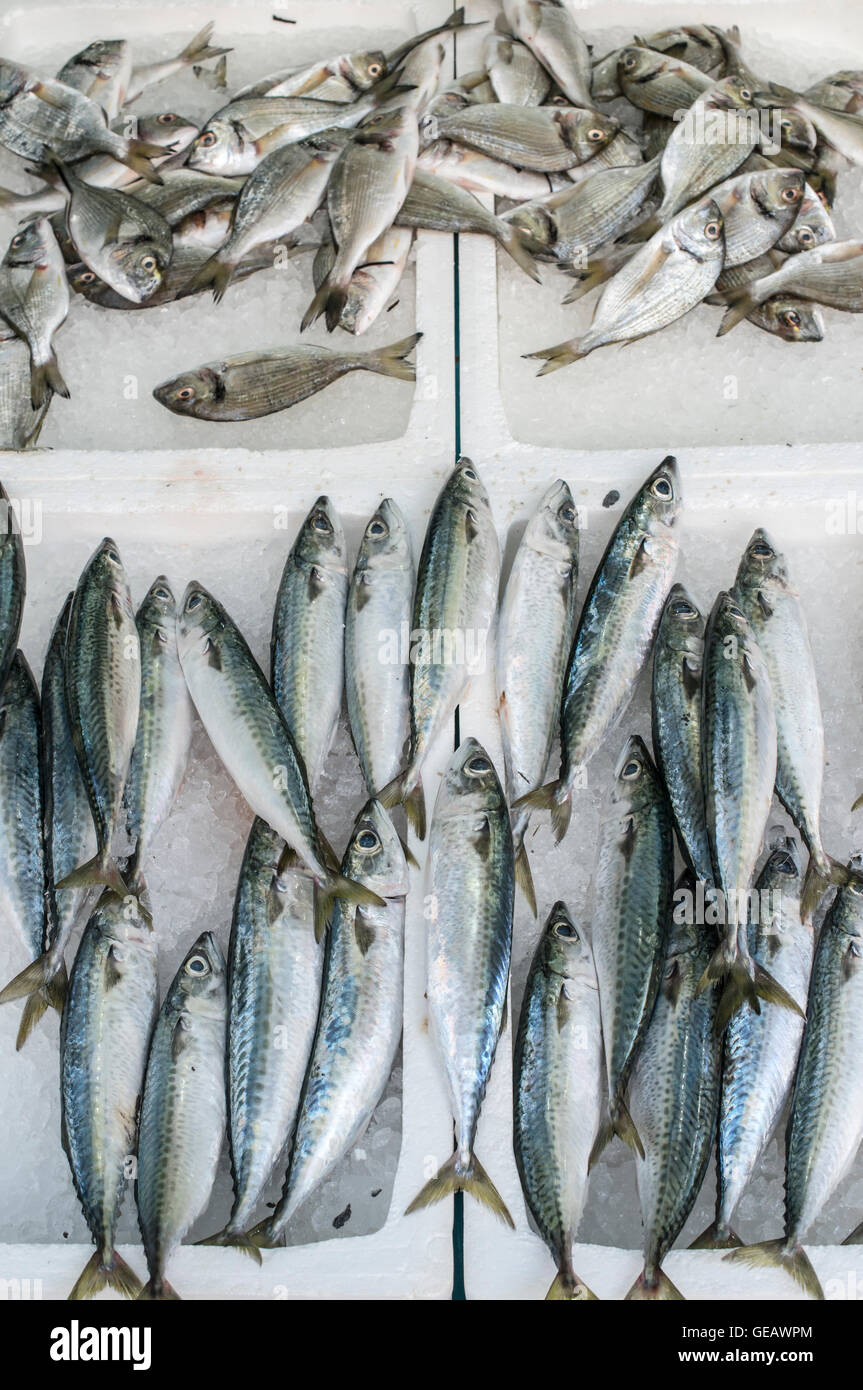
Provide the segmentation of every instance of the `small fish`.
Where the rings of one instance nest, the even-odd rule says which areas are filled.
[[[603,819],[597,868],[594,880],[593,947],[600,993],[608,1094],[608,1118],[600,1128],[591,1155],[592,1164],[616,1134],[644,1159],[644,1146],[626,1104],[626,1092],[652,1016],[660,984],[671,916],[674,848],[671,810],[665,788],[641,738],[631,735],[616,766],[614,787]]]
[[[410,630],[415,578],[409,533],[402,514],[393,500],[385,497],[366,526],[348,591],[345,633],[345,668],[347,703],[351,731],[370,796],[374,796],[397,775],[402,764],[409,729],[410,673],[408,654],[402,650],[402,633]]]
[[[474,233],[490,235],[534,281],[540,280],[531,255],[524,245],[519,227],[489,211],[468,191],[423,168],[417,167],[405,200],[396,217],[396,225],[452,233]]]
[[[294,867],[302,866],[316,884],[316,933],[321,937],[334,899],[343,895],[348,902],[380,906],[379,898],[361,885],[349,882],[338,874],[331,851],[322,840],[315,821],[305,767],[268,683],[243,637],[223,607],[200,584],[189,583],[178,618],[178,647],[180,660],[194,705],[220,759],[253,811],[270,825],[291,848]],[[275,909],[278,899],[275,880],[271,902]],[[287,868],[290,861],[286,851],[281,868]]]
[[[311,794],[316,791],[337,727],[343,699],[345,614],[348,590],[347,549],[342,525],[332,501],[322,494],[311,508],[285,561],[274,610],[271,641],[271,682],[274,695],[306,771]]]
[[[337,248],[336,258],[327,278],[318,290],[302,321],[303,331],[322,314],[326,315],[327,329],[331,331],[337,326],[346,301],[351,277],[366,255],[367,248],[391,226],[404,201],[412,179],[418,151],[416,117],[410,109],[402,108],[392,112],[382,112],[362,125],[336,160],[327,185],[327,206],[332,232]]]
[[[610,343],[631,342],[660,330],[694,308],[713,287],[722,268],[724,253],[723,219],[716,203],[709,197],[689,207],[662,228],[615,273],[599,298],[590,328],[580,338],[570,339],[549,348],[523,355],[544,362],[537,375],[542,376],[567,365]]]
[[[96,1247],[68,1297],[72,1300],[92,1298],[107,1286],[128,1298],[139,1297],[142,1283],[115,1248],[115,1233],[127,1179],[127,1165],[137,1149],[137,1124],[150,1040],[158,1008],[157,942],[150,925],[125,901],[106,889],[87,925],[73,965],[62,1020],[60,1062],[62,1116],[61,1135],[77,1194]]]
[[[792,254],[810,249],[836,239],[835,227],[828,211],[821,198],[807,181],[804,187],[804,193],[797,216],[790,229],[779,240],[776,244],[778,250]]]
[[[132,55],[129,43],[125,40],[96,40],[69,59],[56,74],[57,81],[73,88],[92,100],[104,111],[109,122],[117,117],[124,102],[132,71]]]
[[[657,632],[654,654],[651,707],[653,751],[667,791],[682,852],[696,880],[711,885],[713,874],[706,820],[706,808],[702,774],[703,741],[702,718],[702,684],[705,620],[682,584],[675,584],[669,592]]]
[[[672,118],[688,107],[713,84],[711,77],[696,67],[675,56],[670,56],[641,46],[632,46],[620,50],[618,58],[618,79],[622,94],[635,106],[651,114]]]
[[[385,808],[404,803],[406,815],[418,838],[425,839],[426,813],[421,777],[422,765],[431,745],[451,720],[475,670],[481,670],[486,659],[486,646],[496,613],[499,581],[499,545],[487,492],[472,461],[461,457],[438,497],[428,523],[418,569],[412,626],[411,665],[410,745],[407,767],[379,793]]]
[[[577,619],[576,600],[579,546],[578,517],[569,486],[559,479],[547,491],[529,521],[514,558],[501,602],[496,646],[498,705],[503,742],[507,793],[510,802],[542,785],[558,727],[563,687]],[[522,807],[512,818],[516,878],[536,916],[536,902],[525,842],[530,812]]]
[[[158,290],[171,259],[173,244],[170,226],[160,213],[128,194],[116,189],[97,189],[83,183],[69,166],[57,166],[70,195],[66,216],[68,232],[81,260],[118,294],[136,302],[146,301]]]
[[[170,813],[186,768],[192,732],[192,707],[179,659],[176,628],[176,603],[166,577],[158,576],[135,615],[141,666],[141,697],[138,725],[125,792],[128,832],[134,848],[125,874],[133,893],[145,891],[144,867],[157,833]]]
[[[722,214],[725,251],[723,271],[752,260],[767,251],[795,225],[803,201],[805,177],[802,171],[789,169],[774,169],[740,174],[712,188],[710,195]]]
[[[818,306],[793,296],[779,294],[756,307],[746,316],[748,322],[789,342],[822,341],[825,330],[823,316]],[[773,259],[775,252],[722,272],[718,279],[714,293],[706,297],[705,303],[725,304],[724,292],[747,286],[761,274],[770,274],[775,269],[778,258]]]
[[[626,1296],[628,1300],[679,1300],[684,1297],[662,1270],[662,1262],[683,1227],[697,1198],[708,1167],[716,1129],[720,1085],[721,1043],[715,1026],[716,992],[712,989],[702,992],[699,983],[713,947],[711,931],[693,923],[675,909],[656,1006],[634,1072],[630,1092],[630,1112],[644,1143],[645,1157],[636,1170],[644,1233],[644,1270]]]
[[[68,399],[69,391],[60,371],[53,345],[53,336],[66,319],[70,298],[62,253],[49,222],[39,217],[13,236],[0,267],[0,314],[27,344],[31,359],[31,403],[34,411],[39,411],[53,392]]]
[[[546,1297],[551,1300],[592,1300],[596,1297],[573,1270],[572,1251],[586,1196],[589,1153],[600,1119],[602,1051],[598,983],[590,946],[562,902],[554,904],[530,966],[518,1028],[513,1065],[514,1109],[514,1150],[525,1199],[535,1223],[559,1269]]]
[[[47,393],[43,405],[37,410],[33,409],[31,393],[31,369],[30,354],[27,345],[9,330],[9,336],[0,342],[0,449],[18,451],[35,448],[54,393]]]
[[[415,367],[406,360],[423,334],[418,333],[382,348],[366,352],[333,350],[305,345],[254,351],[207,364],[162,383],[153,390],[154,399],[174,413],[212,421],[244,421],[287,409],[322,390],[351,371],[363,370],[409,382],[415,381]]]
[[[807,100],[816,105],[841,112],[856,113],[863,109],[863,73],[859,70],[842,70],[822,79],[809,88],[804,94]]]
[[[485,47],[485,62],[491,87],[498,102],[509,105],[541,106],[550,93],[552,85],[551,76],[527,46],[505,33],[497,30],[487,37]]]
[[[215,937],[206,931],[196,941],[178,969],[157,1018],[148,1056],[140,1117],[136,1198],[150,1281],[137,1297],[146,1300],[173,1300],[179,1297],[164,1275],[172,1253],[209,1202],[226,1128],[225,1067],[227,1007],[225,962]]]
[[[839,888],[819,934],[810,984],[801,1052],[795,1079],[786,1142],[785,1179],[785,1235],[781,1238],[731,1251],[725,1258],[760,1267],[782,1267],[809,1295],[822,1300],[825,1294],[801,1242],[853,1163],[863,1130],[863,1078],[859,1064],[863,1010],[863,881],[856,863],[851,864],[846,885]],[[851,1244],[860,1240],[860,1229],[848,1239]]]
[[[505,220],[521,230],[529,248],[541,254],[551,255],[564,268],[583,269],[587,257],[619,236],[638,221],[656,181],[658,170],[658,159],[648,163],[597,169],[574,186],[538,200],[522,204],[505,215]]]
[[[67,277],[72,291],[105,308],[126,312],[153,309],[203,291],[191,287],[190,282],[196,273],[211,256],[210,248],[190,238],[184,245],[175,246],[171,262],[158,290],[147,300],[136,302],[119,295],[82,262],[67,267]],[[241,262],[235,271],[235,279],[242,280],[261,270],[273,269],[275,263],[276,249],[271,243],[258,248]],[[296,248],[287,252],[288,258],[300,251]]]
[[[568,830],[573,792],[588,762],[625,712],[651,647],[673,579],[679,547],[673,531],[682,500],[676,460],[668,455],[652,473],[627,506],[594,575],[580,617],[566,675],[561,713],[562,762],[558,779],[518,800],[514,807],[550,809],[556,837],[559,843]]]
[[[395,226],[390,228],[368,247],[366,253],[367,260],[354,271],[348,287],[347,297],[339,319],[339,328],[358,336],[367,331],[379,317],[397,289],[402,277],[413,242],[413,230]],[[314,258],[313,279],[316,289],[321,286],[335,263],[336,249],[331,239],[322,244]]]
[[[112,854],[113,844],[121,819],[122,800],[137,731],[141,690],[141,666],[139,644],[129,587],[118,548],[112,539],[105,538],[85,566],[73,596],[66,642],[66,693],[75,751],[86,788],[97,838],[97,855],[68,874],[56,886],[61,889],[87,887],[100,882],[112,888],[120,897],[127,895],[127,885]]]
[[[284,1244],[287,1224],[364,1132],[385,1089],[398,1048],[402,1029],[404,926],[408,873],[399,839],[384,809],[372,799],[358,816],[341,866],[343,875],[359,882],[378,899],[379,906],[336,905],[330,925],[319,1018],[300,1105],[288,1171],[280,1201],[272,1215],[251,1233],[253,1241],[267,1248]]]
[[[515,168],[504,160],[491,158],[476,151],[448,140],[436,140],[421,149],[416,168],[428,171],[451,183],[474,193],[486,193],[519,201],[528,198],[539,198],[553,191],[569,187],[569,181],[565,174],[546,175],[521,168]]]
[[[258,1202],[284,1147],[292,1138],[304,1080],[315,1034],[321,991],[324,947],[315,940],[313,896],[308,878],[296,872],[280,879],[280,910],[274,918],[270,910],[271,891],[285,844],[266,823],[256,817],[248,839],[236,893],[228,960],[228,1028],[227,1043],[228,1127],[235,1197],[227,1224],[222,1231],[200,1243],[236,1247],[260,1262],[260,1253],[248,1234]]]
[[[842,112],[819,105],[774,82],[769,82],[765,95],[772,102],[777,98],[803,118],[809,121],[823,141],[854,166],[863,165],[863,114]]]
[[[558,87],[574,106],[587,107],[591,106],[591,65],[590,50],[571,12],[562,0],[503,0],[503,14],[514,36],[525,44],[548,71]]]
[[[713,84],[689,107],[684,120],[678,122],[664,150],[660,166],[664,195],[659,209],[645,230],[655,230],[687,204],[733,174],[760,141],[760,130],[756,110],[752,106],[753,94],[743,78],[731,76]]]
[[[767,967],[798,1004],[801,1014],[769,1004],[758,1015],[749,1010],[740,1010],[732,1018],[725,1033],[718,1136],[718,1182],[716,1221],[693,1242],[691,1248],[732,1248],[741,1244],[731,1226],[733,1214],[771,1137],[778,1128],[790,1098],[804,1026],[802,1011],[805,1007],[814,948],[812,926],[800,920],[801,869],[795,840],[787,838],[782,846],[774,850],[756,881],[754,918],[749,928],[752,957]]]
[[[716,336],[722,336],[766,301],[781,293],[847,312],[863,312],[863,241],[840,241],[819,246],[789,257],[779,268],[750,282],[742,288],[725,292],[724,298],[729,305]]]
[[[619,128],[616,121],[596,111],[574,107],[535,107],[475,104],[442,118],[435,118],[435,138],[462,144],[493,159],[510,163],[521,169],[547,174],[566,171],[589,160],[610,143]]]
[[[228,54],[233,50],[211,46],[209,41],[213,33],[214,23],[210,21],[174,58],[134,67],[125,93],[124,104],[132,103],[147,89],[196,64]]]
[[[506,798],[491,760],[475,738],[468,738],[456,749],[441,780],[431,824],[429,854],[429,890],[435,913],[429,915],[427,997],[431,1022],[446,1073],[455,1123],[456,1147],[453,1154],[424,1186],[406,1210],[411,1213],[460,1191],[467,1192],[510,1226],[514,1225],[503,1200],[474,1152],[479,1115],[504,1019],[509,977],[514,896],[514,857]]]
[[[300,142],[325,131],[356,125],[377,106],[378,98],[373,92],[353,102],[343,104],[302,97],[264,97],[235,100],[211,117],[194,141],[186,162],[191,169],[223,176],[250,175],[266,155],[283,146]]]

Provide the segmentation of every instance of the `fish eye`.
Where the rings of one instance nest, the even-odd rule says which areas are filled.
[[[367,535],[374,537],[381,537],[387,535],[389,529],[384,521],[380,517],[375,517],[369,524],[367,531]]]
[[[569,922],[564,919],[560,919],[552,925],[552,931],[558,937],[568,939],[572,939],[577,937],[577,933],[575,929]]]
[[[596,126],[588,130],[587,135],[588,142],[596,143],[605,139],[605,132]]]
[[[370,64],[368,68],[368,72],[370,76],[375,77],[379,76],[383,70],[383,64],[377,63]]]
[[[119,553],[113,548],[109,548],[106,553],[111,562],[119,565],[121,563]]]
[[[747,87],[742,87],[740,90],[740,96],[742,100],[748,102],[752,100],[752,93]]]
[[[784,201],[788,203],[793,203],[798,201],[802,195],[802,190],[796,186],[786,186],[782,191],[781,196]]]
[[[170,601],[171,595],[164,587],[161,586],[153,591],[155,597],[163,601]]]
[[[197,142],[202,148],[209,148],[216,144],[216,133],[210,130],[201,135]]]
[[[329,521],[324,512],[318,511],[313,514],[311,524],[313,529],[324,534],[329,534],[333,531]]]
[[[720,235],[722,229],[720,222],[713,220],[704,226],[705,235],[708,239],[713,240],[717,239]]]
[[[141,258],[139,264],[141,269],[148,272],[156,269],[157,265],[156,258],[150,253]]]
[[[737,606],[732,603],[729,603],[726,610],[729,616],[742,621],[744,620],[744,616],[742,612]]]
[[[357,837],[355,843],[357,848],[366,853],[372,852],[380,847],[380,840],[376,833],[370,829],[364,829]]]
[[[781,322],[792,329],[798,329],[801,325],[801,319],[799,314],[796,310],[790,309],[782,312],[780,316]]]
[[[765,541],[757,541],[751,548],[751,554],[759,558],[771,558],[774,553],[771,547]]]
[[[628,781],[634,781],[640,776],[642,769],[641,762],[632,757],[624,766],[621,773],[621,779]]]
[[[186,606],[187,611],[192,611],[198,608],[202,602],[202,596],[198,593],[194,593],[189,599]]]
[[[800,246],[808,247],[814,244],[814,234],[810,227],[802,227],[797,234],[797,241]]]
[[[567,501],[563,503],[558,512],[559,517],[566,523],[571,525],[576,521],[576,511],[572,502]]]
[[[692,605],[685,600],[680,599],[675,601],[672,605],[672,612],[677,616],[687,620],[693,619],[696,615],[696,611]]]
[[[93,283],[96,279],[94,272],[87,270],[89,271],[82,272],[79,278],[79,283],[84,284],[88,284]]]
[[[783,852],[781,855],[777,856],[774,866],[778,872],[788,875],[794,875],[796,871],[795,866],[791,858],[788,854]]]
[[[462,476],[466,478],[470,481],[478,481],[478,476],[473,468],[469,466],[465,466],[462,470]]]
[[[165,125],[173,124],[179,121],[179,116],[174,113],[167,112],[165,113],[161,113],[157,118],[158,123]]]
[[[786,131],[791,130],[791,122],[787,118],[781,120],[780,124],[782,129]]]
[[[175,394],[177,400],[186,401],[194,398],[195,394],[194,388],[190,386],[186,386],[179,389]]]
[[[673,497],[673,488],[669,479],[663,475],[656,479],[651,486],[651,492],[654,496],[664,500],[668,500]]]
[[[208,973],[210,967],[206,958],[200,954],[196,954],[187,961],[185,969],[190,976],[201,977]]]
[[[476,776],[482,776],[488,773],[492,770],[490,761],[483,755],[476,755],[466,764],[465,769],[469,775]]]
[[[12,239],[10,243],[11,248],[17,248],[24,242],[24,233],[17,233]]]
[[[636,56],[633,54],[628,54],[623,61],[623,67],[630,70],[636,66],[637,60]]]

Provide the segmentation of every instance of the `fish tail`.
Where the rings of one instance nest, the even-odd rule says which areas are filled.
[[[523,839],[515,855],[515,879],[523,894],[534,917],[537,918],[537,905],[534,884],[529,859]]]
[[[754,965],[754,985],[758,997],[768,1002],[776,1004],[798,1014],[801,1017],[805,1017],[804,1011],[790,993],[781,986],[770,973],[756,961]]]
[[[534,257],[525,243],[516,225],[501,221],[501,229],[499,239],[500,244],[520,268],[533,280],[537,283],[542,283],[540,275]]]
[[[338,324],[347,301],[350,275],[338,282],[333,281],[332,269],[315,294],[301,322],[301,333],[310,327],[321,315],[325,313],[328,331],[333,331]]]
[[[115,859],[108,854],[98,855],[73,870],[55,885],[56,890],[103,885],[112,889],[121,897],[128,896],[130,888],[120,871]]]
[[[457,1192],[467,1192],[513,1229],[514,1222],[503,1200],[472,1150],[467,1165],[462,1164],[457,1150],[423,1187],[406,1209],[408,1214],[434,1204]]]
[[[724,292],[724,301],[728,306],[715,336],[723,336],[749,315],[757,306],[758,302],[748,287],[741,288]]]
[[[248,1231],[248,1238],[258,1249],[271,1249],[284,1247],[286,1243],[286,1236],[283,1229],[274,1234],[270,1218],[266,1218]]]
[[[644,1160],[645,1154],[642,1142],[628,1109],[623,1100],[618,1099],[605,1122],[601,1125],[590,1154],[588,1168],[592,1168],[604,1150],[616,1135],[638,1156]]]
[[[407,768],[389,783],[378,794],[378,799],[383,807],[389,810],[398,805],[403,805],[408,822],[419,840],[425,840],[427,823],[424,793],[420,777],[412,775],[412,768]]]
[[[65,962],[61,954],[58,958],[50,950],[31,963],[0,991],[0,1005],[21,998],[28,998],[17,1037],[19,1050],[34,1027],[49,1006],[62,1013],[68,986],[68,980]]]
[[[685,1301],[685,1296],[681,1293],[662,1269],[658,1268],[652,1276],[648,1276],[646,1272],[642,1272],[625,1296],[625,1301]]]
[[[822,897],[830,886],[841,886],[847,883],[849,878],[848,871],[844,865],[822,854],[820,862],[810,855],[801,891],[800,914],[803,921],[810,923]]]
[[[405,360],[415,347],[423,334],[419,332],[362,357],[361,364],[364,369],[387,376],[410,382],[416,381],[416,368],[414,363],[410,363]]]
[[[48,1000],[44,990],[39,990],[27,997],[22,1014],[16,1039],[16,1051],[20,1051],[23,1047],[34,1028],[48,1009]]]
[[[166,149],[156,145],[130,138],[127,143],[127,148],[115,157],[147,181],[159,185],[164,184],[162,178],[151,162],[155,158],[163,158],[166,154]]]
[[[224,259],[220,250],[204,263],[190,280],[187,287],[190,292],[204,290],[211,286],[215,304],[220,302],[231,282],[235,267],[234,263]]]
[[[178,59],[188,65],[224,55],[234,50],[230,48],[211,47],[209,43],[214,27],[214,21],[210,21],[187,45],[178,55]]]
[[[540,809],[550,811],[552,826],[556,843],[560,843],[566,834],[569,827],[571,816],[571,793],[562,780],[558,779],[527,793],[512,803],[512,809]]]
[[[137,1301],[179,1301],[180,1297],[167,1280],[163,1278],[151,1278],[137,1295]]]
[[[732,1250],[723,1258],[759,1268],[782,1268],[808,1293],[815,1299],[824,1300],[824,1294],[820,1282],[808,1257],[800,1244],[790,1249],[784,1237]]]
[[[742,1242],[729,1224],[722,1223],[718,1218],[690,1243],[689,1249],[716,1249],[729,1250],[741,1247]]]
[[[542,360],[544,364],[538,372],[536,376],[543,376],[581,359],[588,354],[581,350],[581,339],[571,339],[547,349],[541,350],[523,355],[524,358]]]
[[[863,1244],[863,1223],[861,1223],[842,1242],[842,1245]]]
[[[96,1250],[85,1266],[68,1297],[69,1301],[77,1301],[92,1298],[106,1288],[110,1288],[129,1299],[136,1299],[143,1296],[141,1281],[128,1264],[115,1249],[109,1251],[110,1258],[106,1260],[104,1251]]]
[[[31,400],[34,410],[41,409],[52,392],[68,399],[70,395],[69,389],[60,371],[56,355],[52,352],[47,361],[33,366],[31,372]]]
[[[611,267],[604,259],[590,260],[585,271],[580,273],[576,283],[563,298],[562,303],[567,304],[576,302],[610,277]]]
[[[214,1246],[227,1247],[239,1250],[254,1260],[258,1265],[262,1265],[262,1258],[259,1247],[248,1232],[227,1227],[221,1231],[209,1237],[199,1240],[194,1244],[202,1246]]]
[[[558,1273],[552,1283],[546,1295],[546,1301],[598,1301],[597,1296],[580,1278],[574,1271],[561,1269]]]

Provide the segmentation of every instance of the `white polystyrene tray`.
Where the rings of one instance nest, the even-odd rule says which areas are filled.
[[[741,550],[755,525],[765,524],[788,553],[806,605],[821,682],[828,747],[824,827],[840,855],[861,847],[848,810],[863,781],[855,703],[863,676],[857,603],[863,547],[855,514],[863,496],[863,446],[855,440],[857,399],[848,395],[848,430],[824,435],[852,442],[794,446],[796,418],[791,414],[771,445],[717,447],[711,439],[735,438],[719,391],[703,400],[704,446],[679,447],[673,413],[655,447],[641,449],[639,384],[626,359],[639,348],[607,349],[537,382],[534,362],[502,388],[497,255],[490,242],[462,237],[459,256],[461,449],[479,462],[508,555],[530,512],[553,477],[567,478],[583,515],[579,602],[624,503],[665,453],[674,452],[680,461],[684,498],[681,574],[700,603],[709,605],[717,589],[731,584]],[[538,1298],[548,1289],[554,1265],[527,1218],[512,1152],[512,1044],[526,972],[542,921],[557,897],[566,899],[589,930],[590,882],[596,847],[596,801],[607,787],[614,758],[630,729],[650,738],[645,681],[631,710],[587,775],[594,787],[581,823],[576,805],[569,835],[555,855],[547,824],[528,837],[540,914],[536,924],[517,894],[509,1026],[500,1043],[480,1121],[477,1151],[516,1219],[516,1237],[474,1202],[465,1199],[465,1283],[468,1298]],[[597,32],[641,33],[676,23],[703,21],[769,33],[800,48],[811,39],[836,54],[835,68],[863,63],[863,11],[850,0],[812,6],[784,0],[692,5],[657,0],[601,5],[570,0],[589,39]],[[640,1222],[633,1162],[618,1143],[602,1159],[608,1170],[592,1179],[581,1240],[597,1241],[596,1189],[606,1189],[603,1219],[624,1224],[614,1246],[582,1243],[574,1251],[574,1267],[600,1297],[622,1298],[640,1270]],[[579,391],[579,371],[591,361],[603,362],[618,387],[617,405],[602,418],[606,448],[578,449],[578,426],[553,446],[514,438],[509,423],[514,391],[533,393],[548,421],[554,422],[563,402]],[[725,1265],[719,1253],[676,1250],[665,1265],[688,1298],[792,1299],[803,1295],[786,1275]],[[863,1247],[806,1244],[829,1298],[857,1297],[863,1282]],[[491,680],[477,685],[461,708],[461,734],[480,737],[503,767]],[[860,1157],[830,1209],[844,1236],[863,1217],[863,1162]],[[740,1225],[751,1240],[781,1234],[781,1161],[772,1146],[770,1202],[761,1219],[770,1225],[753,1235],[753,1201]],[[686,1244],[712,1219],[712,1179],[710,1175],[681,1242]],[[480,65],[482,30],[458,39],[457,71],[468,72]],[[541,306],[522,351],[559,341],[567,332],[549,331]],[[669,373],[683,372],[664,334],[646,341]],[[468,19],[493,16],[497,7],[488,0],[468,0]],[[844,320],[845,331],[860,330],[859,318],[832,313],[827,327]],[[613,509],[602,505],[612,488],[621,494]],[[811,383],[809,409],[818,401],[818,383]],[[591,413],[591,397],[582,395],[584,412]],[[859,354],[848,368],[859,376]],[[523,281],[528,304],[534,287]]]
[[[124,553],[137,603],[158,566],[165,567],[178,592],[198,572],[248,630],[258,658],[266,661],[266,633],[281,565],[304,514],[320,491],[332,494],[352,543],[352,559],[365,521],[385,494],[397,497],[410,526],[418,555],[428,514],[454,456],[453,279],[451,239],[420,233],[416,251],[416,321],[425,336],[417,349],[417,387],[385,383],[413,397],[406,428],[400,437],[373,444],[326,449],[292,447],[289,412],[284,419],[284,446],[276,450],[212,447],[147,451],[145,432],[128,441],[127,452],[46,449],[2,458],[0,475],[11,496],[39,503],[39,539],[27,547],[29,591],[21,643],[38,677],[48,634],[63,597],[101,536],[111,533]],[[447,1203],[404,1219],[405,1205],[453,1146],[449,1106],[426,1022],[424,940],[421,891],[409,897],[406,926],[401,1154],[387,1220],[375,1234],[331,1239],[266,1254],[262,1270],[235,1252],[188,1247],[179,1252],[171,1274],[184,1298],[448,1298],[452,1288],[452,1208]],[[13,1050],[19,1007],[0,1009],[0,1044],[5,1072],[23,1068],[32,1091],[25,1104],[10,1106],[0,1090],[0,1216],[7,1245],[0,1246],[1,1287],[14,1296],[17,1280],[37,1281],[40,1297],[64,1299],[88,1256],[80,1218],[67,1244],[60,1229],[44,1232],[45,1192],[29,1175],[50,1172],[67,1212],[71,1181],[60,1148],[56,1079],[57,1023],[43,1024],[19,1056]],[[16,56],[40,25],[72,53],[96,35],[122,33],[143,43],[154,34],[165,35],[168,53],[210,19],[228,43],[272,31],[272,3],[144,6],[129,4],[0,6],[0,51]],[[446,0],[393,6],[382,0],[328,0],[299,22],[320,38],[320,54],[329,52],[328,33],[410,35],[447,17]],[[186,941],[212,923],[225,949],[242,836],[234,827],[229,861],[215,865],[218,886],[212,901],[189,899]],[[23,965],[21,945],[4,932],[0,960],[4,979]],[[242,827],[248,814],[230,795],[214,815]],[[182,795],[165,835],[196,835],[184,818]],[[452,742],[444,738],[432,761],[429,786],[446,762]],[[183,953],[178,946],[161,964],[163,989]],[[298,323],[284,326],[288,342],[298,337]],[[38,1241],[19,1234],[42,1223]],[[137,1269],[144,1268],[140,1247],[129,1256]],[[350,827],[344,822],[336,838],[343,845]]]

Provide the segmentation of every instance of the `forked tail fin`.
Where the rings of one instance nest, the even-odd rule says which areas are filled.
[[[508,1225],[514,1228],[514,1222],[501,1196],[472,1151],[466,1166],[461,1164],[457,1150],[424,1186],[406,1209],[406,1214],[416,1211],[440,1201],[457,1192],[468,1193]]]

